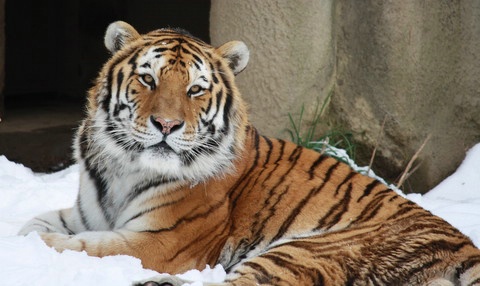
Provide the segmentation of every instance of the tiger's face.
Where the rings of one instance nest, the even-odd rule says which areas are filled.
[[[90,98],[89,113],[96,131],[93,140],[104,145],[104,152],[109,152],[110,156],[121,155],[139,166],[162,174],[168,177],[202,180],[209,176],[220,173],[228,169],[236,155],[241,149],[246,120],[245,109],[234,83],[234,75],[244,69],[248,61],[248,50],[243,42],[230,42],[218,48],[212,47],[182,31],[172,30],[159,30],[143,35],[138,34],[131,26],[123,22],[115,22],[108,27],[104,42],[113,55],[104,67],[97,81],[97,85],[90,90]]]

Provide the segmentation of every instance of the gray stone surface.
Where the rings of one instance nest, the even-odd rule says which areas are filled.
[[[302,104],[306,105],[306,119],[314,111],[316,100],[322,101],[333,87],[334,61],[334,47],[332,29],[332,1],[261,1],[253,0],[231,1],[213,1],[211,8],[210,28],[212,44],[219,45],[230,40],[243,40],[250,48],[250,61],[245,71],[238,75],[238,83],[240,90],[250,105],[251,119],[261,132],[277,137],[289,137],[285,131],[289,127],[288,112],[299,114]]]
[[[211,17],[211,38],[214,45],[234,39],[245,41],[251,50],[251,63],[239,77],[239,87],[251,107],[252,121],[264,133],[271,136],[288,138],[285,128],[289,128],[288,113],[298,113],[303,103],[307,106],[307,119],[319,99],[321,103],[330,90],[334,92],[325,121],[335,128],[341,126],[355,133],[359,142],[357,161],[367,165],[373,150],[378,144],[374,170],[391,181],[398,178],[410,159],[429,134],[431,138],[419,158],[422,163],[404,187],[406,191],[425,192],[454,171],[465,155],[465,151],[480,140],[480,64],[480,1],[466,1],[335,1],[331,0],[319,1],[310,0],[294,1],[253,0],[237,1],[212,0]],[[384,117],[386,122],[382,137],[377,145],[377,139]]]

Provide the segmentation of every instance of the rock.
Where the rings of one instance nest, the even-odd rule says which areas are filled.
[[[322,102],[329,93],[334,92],[327,113],[323,118],[323,130],[340,128],[353,132],[358,146],[357,163],[367,165],[373,151],[377,147],[373,170],[391,182],[398,179],[409,161],[430,133],[431,138],[419,156],[420,166],[403,186],[406,192],[426,192],[454,171],[464,157],[465,151],[480,140],[480,83],[480,27],[477,23],[480,16],[480,2],[472,1],[350,1],[290,1],[256,0],[234,1],[212,0],[211,15],[211,38],[214,45],[235,39],[246,41],[251,51],[250,65],[238,78],[240,90],[251,107],[251,119],[261,132],[269,136],[289,138],[285,130],[291,127],[287,114],[297,117],[303,103],[306,107],[304,118],[311,118],[317,101]],[[385,128],[380,128],[385,119]]]

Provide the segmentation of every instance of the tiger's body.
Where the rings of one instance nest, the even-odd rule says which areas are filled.
[[[125,254],[140,258],[145,267],[172,274],[219,263],[228,271],[227,280],[221,285],[480,285],[480,252],[467,237],[443,220],[404,198],[374,179],[356,173],[347,165],[329,157],[285,141],[261,136],[248,122],[243,101],[234,83],[234,75],[244,69],[248,61],[248,50],[242,42],[230,42],[218,48],[214,48],[181,31],[165,29],[141,35],[123,21],[109,25],[105,41],[113,56],[104,66],[94,86],[89,92],[88,114],[79,129],[74,144],[81,171],[79,196],[73,208],[48,213],[33,219],[19,233],[38,231],[45,242],[60,251],[67,249],[82,251],[94,256]],[[158,284],[182,285],[183,281],[173,277],[151,278]],[[144,285],[156,285],[146,281]]]

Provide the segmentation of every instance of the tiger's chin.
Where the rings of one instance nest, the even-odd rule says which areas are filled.
[[[158,143],[160,144],[153,145],[145,149],[140,153],[138,158],[140,163],[144,168],[153,169],[157,170],[162,172],[180,169],[181,165],[181,161],[179,155],[169,146],[162,143]]]
[[[185,181],[192,185],[202,182],[205,182],[212,178],[217,178],[222,177],[235,169],[232,159],[218,154],[206,156],[201,156],[187,159],[182,154],[178,154],[170,148],[152,147],[144,150],[137,158],[137,162],[140,163],[141,169],[145,170],[145,173],[156,174],[163,177],[178,181]]]
[[[150,152],[158,154],[159,156],[168,157],[169,157],[176,154],[176,153],[172,147],[167,143],[164,141],[162,141],[147,148]]]

